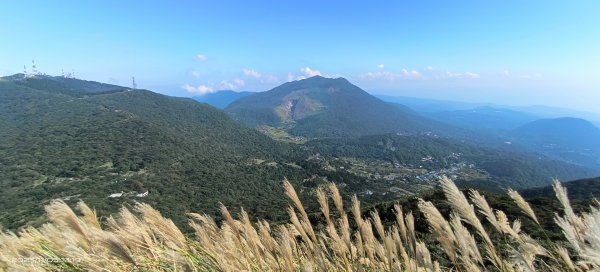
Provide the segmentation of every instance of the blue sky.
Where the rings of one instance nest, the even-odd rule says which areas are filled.
[[[148,1],[2,1],[0,7],[0,76],[20,72],[35,59],[38,68],[45,73],[59,75],[62,71],[73,71],[80,78],[130,86],[131,76],[135,76],[139,86],[170,95],[189,96],[222,89],[264,91],[287,81],[318,74],[333,77],[343,76],[371,93],[522,105],[544,104],[600,112],[597,105],[600,97],[600,1],[211,1],[156,3]]]

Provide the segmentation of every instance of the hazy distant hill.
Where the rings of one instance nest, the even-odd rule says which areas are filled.
[[[466,110],[444,111],[426,114],[427,117],[456,126],[479,131],[485,131],[494,132],[506,130],[511,130],[530,122],[540,118],[536,116],[528,113],[501,108],[497,108],[485,106],[475,108]]]
[[[122,203],[140,200],[154,204],[164,212],[185,220],[185,211],[217,211],[219,201],[230,205],[252,207],[250,212],[267,218],[273,216],[269,211],[269,206],[285,204],[280,183],[285,175],[295,180],[300,170],[283,164],[288,147],[234,121],[221,111],[189,99],[174,98],[143,90],[129,91],[122,87],[79,80],[54,77],[23,79],[15,78],[0,78],[0,182],[0,223],[7,227],[21,225],[42,212],[41,206],[54,197],[74,201],[80,198],[90,203],[101,212],[118,208]],[[124,191],[126,196],[110,200],[109,194]],[[150,194],[143,199],[134,197],[136,193],[146,191]],[[283,163],[277,167],[261,161]]]
[[[447,111],[457,111],[470,110],[482,107],[490,107],[498,109],[502,109],[515,111],[544,118],[575,117],[589,120],[596,124],[600,124],[600,114],[596,113],[564,108],[540,105],[526,106],[514,106],[489,103],[464,102],[434,99],[401,96],[379,95],[374,95],[384,101],[402,104],[414,110],[419,113],[424,114],[437,113]]]
[[[205,103],[211,105],[220,109],[224,109],[230,104],[238,99],[255,94],[252,92],[238,92],[230,90],[223,90],[212,93],[210,93],[200,96],[196,96],[192,97],[194,100]]]
[[[421,98],[401,96],[379,95],[374,96],[384,101],[389,102],[401,104],[406,106],[420,113],[432,113],[444,111],[450,111],[467,110],[472,109],[478,107],[487,106],[490,104],[482,103],[474,103],[453,101],[432,99]]]
[[[291,134],[312,137],[339,137],[389,133],[418,133],[432,130],[436,127],[431,121],[375,98],[361,89],[342,78],[333,79],[317,76],[306,79],[286,83],[271,90],[240,99],[229,105],[225,110],[235,118],[251,126],[264,125],[284,128]]]
[[[512,131],[512,136],[518,141],[538,151],[567,160],[584,165],[600,167],[600,129],[588,121],[576,118],[557,118],[555,119],[541,119],[526,124]]]

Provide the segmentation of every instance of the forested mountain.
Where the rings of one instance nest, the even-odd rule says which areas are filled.
[[[269,211],[269,205],[284,204],[279,183],[286,175],[295,181],[302,171],[285,164],[286,158],[291,156],[294,150],[232,120],[224,113],[214,108],[188,99],[174,98],[143,90],[129,90],[121,87],[60,77],[25,78],[18,76],[0,79],[0,196],[0,223],[6,226],[19,226],[33,218],[32,211],[41,212],[40,207],[51,199],[86,200],[101,212],[118,208],[122,203],[143,199],[134,197],[137,193],[150,192],[143,200],[154,204],[164,212],[183,219],[186,211],[194,210],[217,211],[219,202],[234,206],[250,207],[253,213],[267,218],[274,216]],[[109,194],[124,192],[123,197],[110,199]]]
[[[191,97],[195,100],[201,102],[206,103],[220,109],[223,109],[236,100],[254,94],[253,92],[238,92],[230,90],[223,90],[212,93],[205,94],[201,96],[197,96]]]
[[[512,131],[511,135],[518,141],[537,151],[556,157],[576,163],[593,167],[600,168],[600,129],[588,121],[577,118],[557,118],[553,119],[541,119],[526,124]]]
[[[564,186],[567,190],[568,197],[572,200],[588,200],[597,199],[600,195],[600,176],[595,178],[590,178],[577,180],[566,182],[562,182],[562,186]],[[554,198],[555,194],[553,189],[551,185],[547,186],[521,190],[521,194],[525,197],[531,198],[536,197]]]
[[[382,101],[374,97],[342,78],[333,79],[316,76],[310,78],[286,83],[271,90],[240,99],[234,102],[225,109],[230,114],[236,119],[251,126],[265,125],[282,128],[294,135],[313,137],[341,137],[388,133],[420,133],[436,129],[436,125],[431,121]]]
[[[285,176],[296,185],[303,198],[313,195],[316,188],[331,181],[339,184],[345,196],[359,193],[365,202],[373,204],[432,189],[441,175],[451,175],[459,184],[492,189],[510,187],[521,188],[548,184],[554,176],[567,179],[588,177],[599,174],[588,169],[555,161],[543,156],[484,147],[433,133],[416,133],[432,123],[404,108],[383,102],[366,94],[343,79],[328,79],[317,77],[285,84],[268,92],[250,96],[233,103],[254,104],[246,110],[257,114],[261,111],[277,125],[285,126],[293,133],[330,137],[293,144],[275,140],[230,118],[225,112],[191,99],[170,97],[144,90],[132,90],[118,86],[67,78],[42,76],[26,78],[22,75],[0,78],[0,187],[0,225],[13,229],[40,218],[42,206],[52,199],[62,199],[70,203],[83,199],[103,216],[137,200],[152,204],[178,223],[185,223],[187,211],[201,211],[217,214],[219,202],[231,207],[244,206],[253,217],[276,221],[286,216],[282,211],[287,204],[280,183]],[[283,98],[291,104],[287,111],[269,111],[269,106]],[[263,115],[236,114],[242,108],[232,107],[233,115],[241,119]],[[391,131],[397,133],[357,136],[370,133],[381,133]]]

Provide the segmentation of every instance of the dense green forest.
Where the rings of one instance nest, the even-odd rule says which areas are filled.
[[[130,203],[136,200],[152,203],[164,213],[182,221],[184,213],[191,210],[217,211],[219,202],[233,206],[251,207],[251,213],[276,220],[277,214],[270,213],[270,207],[283,205],[279,183],[285,175],[294,180],[302,179],[303,171],[283,163],[273,166],[267,162],[284,162],[297,151],[270,139],[257,131],[239,125],[217,109],[186,99],[173,98],[142,90],[129,91],[123,88],[107,90],[98,85],[82,86],[81,81],[70,82],[59,78],[42,78],[0,82],[0,124],[2,125],[0,147],[0,220],[7,228],[19,226],[40,215],[41,207],[50,199],[59,198],[73,201],[83,198],[102,213],[106,211],[114,211],[124,203]],[[125,197],[109,199],[108,194],[125,191]],[[149,190],[149,196],[136,199],[135,194]]]

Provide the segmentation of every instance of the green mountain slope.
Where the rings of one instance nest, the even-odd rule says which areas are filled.
[[[294,135],[313,137],[340,137],[390,133],[418,133],[432,130],[434,126],[426,119],[379,100],[342,78],[333,79],[316,76],[307,79],[286,83],[271,90],[237,100],[228,106],[225,110],[235,118],[251,126],[266,125],[283,128]]]
[[[600,177],[595,177],[597,178],[592,178],[576,180],[568,182],[563,182],[562,184],[567,190],[568,195],[570,199],[575,200],[591,200],[600,197]],[[543,187],[533,188],[522,190],[521,193],[524,197],[530,197],[528,198],[539,197],[554,198],[555,196],[552,186],[545,186]]]
[[[61,78],[13,79],[5,78],[0,81],[0,184],[0,224],[9,227],[21,225],[39,215],[34,212],[50,199],[59,198],[69,200],[82,199],[89,202],[101,212],[112,211],[125,202],[142,201],[154,204],[164,212],[185,221],[185,212],[192,210],[217,211],[219,202],[234,206],[252,207],[251,213],[267,218],[277,216],[269,212],[272,205],[285,203],[279,182],[287,175],[292,179],[302,171],[283,163],[293,150],[256,131],[234,122],[224,113],[212,107],[187,99],[173,98],[142,90],[128,91],[124,88],[73,80],[65,81]],[[122,198],[107,198],[111,193],[125,192]],[[148,197],[138,198],[134,194],[149,191]]]

